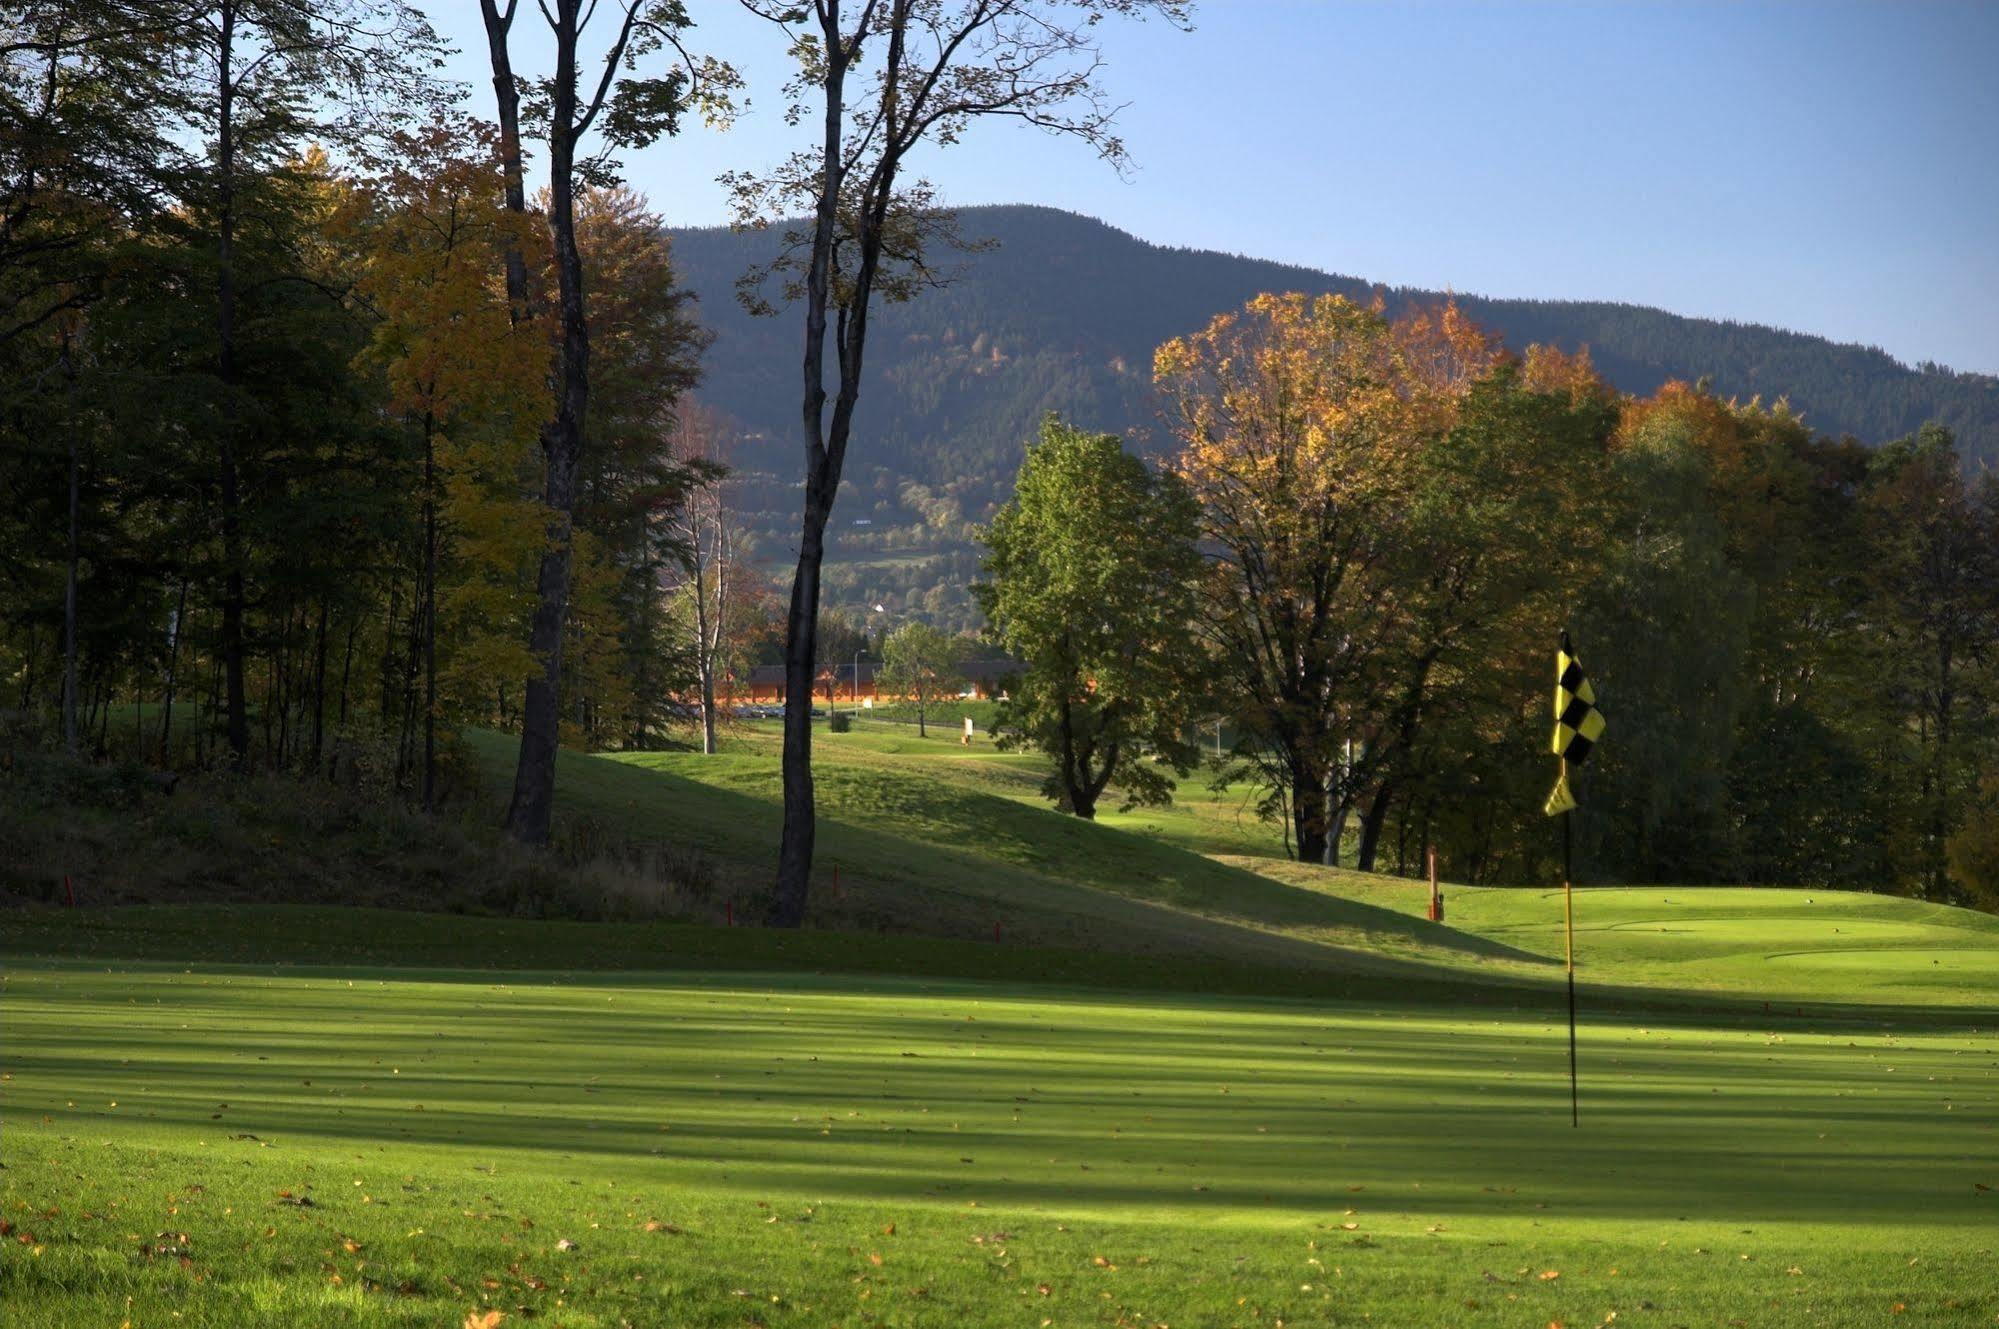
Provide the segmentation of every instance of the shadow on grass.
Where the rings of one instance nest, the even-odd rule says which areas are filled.
[[[1860,1101],[1844,1097],[1860,1058],[1822,1044],[1772,1053],[1737,1034],[1717,1048],[1668,1045],[1591,1049],[1587,1132],[1569,1131],[1558,1039],[1541,1020],[1458,1010],[1431,1019],[1134,1000],[1101,1010],[986,993],[987,1000],[677,989],[633,993],[630,1009],[600,995],[502,985],[376,988],[311,978],[220,980],[170,974],[43,973],[11,994],[10,1100],[88,1137],[166,1129],[264,1159],[345,1153],[359,1143],[408,1145],[439,1160],[557,1173],[588,1168],[739,1192],[873,1200],[927,1198],[1018,1206],[1365,1210],[1364,1225],[1391,1214],[1618,1219],[1974,1224],[1986,1214],[1957,1172],[1979,1123],[1938,1113],[1918,1069],[1946,1050],[1898,1049],[1908,1073]],[[356,1198],[334,1187],[318,1201],[336,1208]]]

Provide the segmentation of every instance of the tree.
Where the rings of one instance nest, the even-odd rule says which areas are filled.
[[[1169,802],[1172,786],[1161,765],[1184,777],[1200,761],[1197,749],[1183,738],[1202,698],[1202,663],[1194,626],[1203,562],[1197,548],[1199,509],[1176,474],[1155,474],[1114,435],[1083,433],[1050,416],[1022,464],[1014,495],[985,531],[987,581],[974,590],[994,640],[1026,666],[1012,681],[995,730],[1003,746],[1030,746],[1043,752],[1053,765],[1043,790],[1063,810],[1091,820],[1106,788],[1123,790],[1127,806]]]
[[[574,527],[592,538],[576,548],[577,583],[589,582],[605,592],[602,604],[574,603],[564,656],[565,713],[584,718],[576,739],[597,745],[615,743],[642,749],[656,745],[689,678],[687,642],[671,632],[664,585],[686,555],[682,507],[719,475],[713,461],[686,453],[676,406],[699,379],[701,357],[712,339],[695,319],[692,294],[678,284],[663,220],[642,195],[623,187],[591,187],[576,199],[577,242],[590,279],[590,412],[575,484]],[[585,695],[588,677],[622,679],[622,701],[608,706],[609,695]],[[596,647],[618,657],[593,661],[587,654]],[[597,619],[603,631],[584,631],[584,618]],[[594,551],[602,566],[579,566]]]
[[[678,544],[684,581],[679,591],[691,636],[700,694],[703,754],[717,752],[717,680],[724,670],[732,626],[738,617],[740,538],[726,485],[727,430],[719,414],[691,402],[681,402],[677,413],[681,457],[705,462],[713,469],[709,479],[690,493],[678,511]]]
[[[1880,653],[1872,673],[1894,702],[1914,749],[1915,770],[1913,838],[1921,891],[1930,898],[1949,898],[1947,844],[1977,777],[1974,755],[1977,727],[1990,723],[1997,695],[1986,685],[1987,667],[1999,653],[1999,486],[1988,480],[1982,496],[1966,481],[1949,430],[1933,425],[1882,448],[1875,456],[1863,508],[1873,537],[1872,602]]]
[[[223,662],[228,746],[238,769],[247,762],[249,735],[245,680],[246,566],[240,447],[244,402],[238,335],[238,231],[247,214],[256,217],[258,173],[295,156],[310,142],[353,137],[353,122],[313,111],[343,94],[363,101],[388,88],[404,99],[422,98],[428,87],[424,61],[439,50],[435,36],[417,13],[399,0],[220,0],[213,6],[193,5],[178,31],[185,43],[184,119],[211,148],[197,194],[202,218],[214,229],[215,369],[220,398],[215,440],[223,584],[219,646]]]
[[[418,574],[423,665],[421,804],[431,811],[436,797],[436,728],[439,711],[437,654],[440,544],[452,540],[459,526],[491,530],[491,514],[473,514],[467,507],[489,501],[533,521],[539,511],[511,499],[523,445],[529,440],[547,378],[547,345],[539,326],[514,324],[508,302],[490,280],[505,255],[531,246],[522,217],[507,207],[494,146],[458,123],[443,121],[395,137],[387,164],[357,199],[364,267],[357,289],[378,317],[372,352],[387,374],[388,404],[420,439],[422,559]],[[487,544],[485,557],[501,557],[502,550]],[[494,493],[496,477],[507,487]]]
[[[1179,449],[1173,464],[1202,510],[1202,533],[1217,553],[1197,620],[1210,642],[1242,735],[1238,761],[1265,788],[1264,811],[1287,817],[1299,858],[1334,864],[1345,819],[1372,772],[1365,739],[1389,680],[1390,647],[1400,614],[1388,565],[1400,550],[1422,445],[1449,427],[1453,396],[1466,376],[1491,357],[1476,330],[1460,326],[1437,347],[1428,329],[1338,296],[1260,295],[1238,313],[1220,315],[1199,333],[1164,344],[1155,358],[1155,380]]]
[[[1374,871],[1389,815],[1398,804],[1410,808],[1445,779],[1456,802],[1478,795],[1455,778],[1478,764],[1479,717],[1504,713],[1503,691],[1544,670],[1551,625],[1562,623],[1595,558],[1603,522],[1600,483],[1606,445],[1617,417],[1614,394],[1596,378],[1586,359],[1557,368],[1544,348],[1530,348],[1525,365],[1506,359],[1459,388],[1455,422],[1447,432],[1427,437],[1414,458],[1402,540],[1381,569],[1397,610],[1384,652],[1387,681],[1380,714],[1364,735],[1373,781],[1364,791],[1356,867]],[[1449,309],[1424,334],[1448,333]]]
[[[864,0],[845,10],[841,0],[742,0],[747,10],[779,26],[799,66],[790,86],[792,119],[814,122],[820,140],[767,175],[732,174],[739,216],[753,225],[808,212],[811,229],[788,231],[785,251],[769,269],[748,275],[744,291],[753,306],[761,279],[777,269],[791,274],[784,295],[803,302],[804,513],[787,620],[783,760],[784,817],[769,923],[794,928],[804,920],[815,840],[810,718],[826,525],[838,493],[860,389],[873,301],[906,299],[942,278],[933,251],[957,238],[949,215],[935,208],[927,185],[903,182],[905,162],[924,142],[955,143],[979,118],[1004,117],[1087,142],[1115,165],[1126,155],[1096,80],[1101,61],[1094,30],[1104,17],[1157,14],[1179,23],[1189,8],[1182,0]],[[826,380],[829,333],[838,383],[829,399]]]
[[[926,710],[945,697],[956,696],[963,686],[962,664],[968,651],[965,640],[922,622],[908,622],[888,635],[882,645],[883,660],[876,674],[877,690],[884,696],[892,694],[912,701],[916,705],[920,737],[927,737]]]
[[[725,114],[734,76],[723,64],[690,56],[680,39],[692,24],[680,0],[622,0],[611,10],[612,34],[590,80],[583,80],[581,41],[598,8],[587,0],[559,0],[540,6],[556,48],[550,74],[524,84],[515,72],[509,42],[518,0],[481,0],[501,128],[500,146],[509,208],[524,212],[520,93],[528,91],[530,121],[540,120],[549,163],[546,212],[556,278],[557,365],[554,410],[541,435],[546,464],[543,501],[550,514],[549,541],[540,561],[530,647],[539,670],[527,679],[521,718],[521,746],[505,826],[522,843],[545,844],[550,831],[560,724],[558,704],[573,552],[574,517],[590,389],[589,332],[582,254],[577,231],[578,187],[616,183],[611,154],[676,132],[683,112],[696,104],[711,117]],[[518,251],[510,251],[505,261],[516,317],[526,317],[529,300],[525,268]],[[679,61],[663,76],[631,77],[638,60],[665,49]],[[581,152],[587,137],[600,126],[605,146],[596,156]]]

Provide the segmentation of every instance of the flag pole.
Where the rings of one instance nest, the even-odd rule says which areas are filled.
[[[1569,1057],[1572,1110],[1572,1127],[1579,1127],[1579,1106],[1577,1078],[1576,1005],[1574,955],[1572,874],[1572,829],[1573,807],[1562,812],[1563,842],[1563,875],[1565,914],[1565,963],[1567,983],[1569,1034]],[[1568,760],[1564,756],[1561,760],[1561,780],[1566,784]]]

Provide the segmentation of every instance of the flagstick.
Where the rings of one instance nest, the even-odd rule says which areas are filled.
[[[1579,1106],[1577,1080],[1576,1010],[1573,925],[1572,868],[1572,822],[1573,808],[1562,812],[1563,837],[1565,920],[1565,961],[1567,977],[1569,1029],[1569,1055],[1571,1079],[1572,1127],[1579,1127]],[[1565,784],[1567,775],[1567,760],[1562,758],[1561,775]]]

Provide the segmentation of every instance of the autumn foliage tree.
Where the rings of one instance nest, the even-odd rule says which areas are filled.
[[[422,459],[419,495],[421,550],[416,607],[423,660],[421,802],[427,810],[435,803],[440,598],[450,610],[447,672],[478,677],[525,675],[533,663],[526,650],[521,578],[525,560],[537,553],[546,516],[523,487],[545,395],[549,358],[545,327],[518,321],[494,275],[509,252],[535,252],[538,228],[506,205],[503,174],[491,139],[463,122],[443,121],[396,136],[381,172],[356,191],[355,220],[361,267],[356,291],[376,320],[370,356],[384,374],[388,405],[412,436]],[[440,592],[440,561],[449,564],[450,588]]]
[[[1174,465],[1202,511],[1203,534],[1220,555],[1204,589],[1201,629],[1208,634],[1241,731],[1238,757],[1266,790],[1266,809],[1286,814],[1296,851],[1303,860],[1335,862],[1343,825],[1369,775],[1361,731],[1390,685],[1390,656],[1401,607],[1391,569],[1405,538],[1423,447],[1450,427],[1454,389],[1492,354],[1474,330],[1447,313],[1440,322],[1390,320],[1383,311],[1336,296],[1266,295],[1157,351],[1154,375],[1178,449]]]

